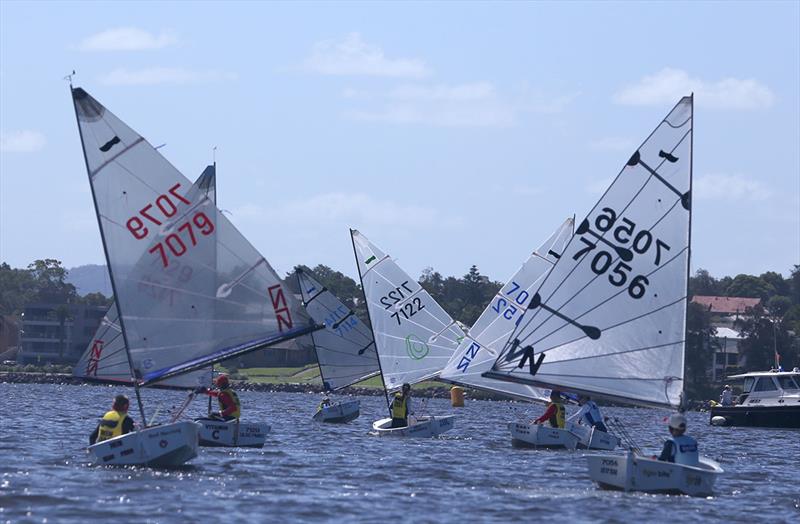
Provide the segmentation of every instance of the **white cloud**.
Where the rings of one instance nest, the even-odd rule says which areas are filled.
[[[279,206],[264,206],[256,204],[246,204],[233,210],[234,219],[273,222],[284,220],[296,224],[303,221],[313,224],[336,222],[351,224],[365,224],[410,227],[410,228],[441,227],[449,228],[458,226],[461,222],[460,218],[452,216],[444,216],[439,209],[376,199],[363,193],[342,193],[337,192],[316,195],[305,199],[288,201]]]
[[[614,95],[614,101],[619,104],[628,105],[657,105],[677,102],[681,97],[694,92],[698,102],[704,106],[717,109],[759,109],[771,107],[775,99],[774,93],[765,85],[754,79],[746,79],[726,78],[712,82],[690,77],[687,72],[679,69],[665,68],[655,74],[642,78],[638,83],[625,87]]]
[[[348,111],[345,115],[352,119],[370,122],[386,122],[394,124],[417,124],[448,127],[494,127],[514,125],[522,113],[552,114],[560,111],[578,95],[567,95],[549,99],[525,89],[510,95],[499,93],[491,82],[476,82],[460,84],[405,84],[379,94],[347,89],[342,95],[349,100],[371,103],[372,107]]]
[[[403,58],[390,59],[386,57],[383,50],[378,46],[370,44],[364,41],[359,33],[350,33],[342,41],[330,40],[318,42],[314,45],[311,54],[304,62],[303,68],[319,74],[344,76],[345,75],[417,78],[428,76],[431,72],[425,62],[419,59]]]
[[[634,142],[631,139],[619,137],[606,137],[599,139],[593,140],[589,142],[589,149],[593,151],[604,152],[632,151],[635,146]]]
[[[234,73],[213,70],[195,71],[181,68],[154,67],[137,70],[130,70],[123,68],[116,69],[100,77],[101,83],[108,85],[149,85],[172,84],[193,84],[235,80],[238,76]]]
[[[762,183],[739,174],[730,175],[724,174],[708,174],[697,177],[693,184],[693,192],[695,197],[699,199],[735,201],[739,200],[762,201],[772,196],[772,192]]]
[[[157,35],[135,27],[121,27],[107,30],[97,33],[86,38],[78,45],[79,49],[83,51],[130,51],[160,49],[177,43],[177,38],[169,32],[162,32]]]
[[[21,131],[0,132],[0,151],[10,153],[26,153],[35,152],[43,149],[46,144],[46,139],[44,135],[38,131],[26,130],[19,130]]]

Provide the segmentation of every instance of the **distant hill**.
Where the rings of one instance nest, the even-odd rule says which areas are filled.
[[[112,294],[112,288],[106,265],[100,265],[90,264],[72,268],[68,270],[67,281],[75,286],[79,295],[84,295],[95,292],[99,292],[109,298]]]

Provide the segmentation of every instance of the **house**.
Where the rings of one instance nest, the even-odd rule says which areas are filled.
[[[721,325],[732,327],[734,322],[741,316],[745,315],[748,309],[758,306],[761,302],[760,298],[737,297],[711,296],[695,295],[692,299],[693,303],[699,304],[707,309],[711,314],[713,326]]]
[[[23,326],[20,342],[20,350],[17,355],[17,362],[21,364],[34,364],[38,365],[53,364],[75,364],[89,343],[107,310],[107,307],[78,304],[31,304],[26,307],[22,317]]]
[[[729,375],[739,373],[739,366],[744,365],[744,360],[740,355],[740,344],[743,338],[737,330],[722,326],[716,328],[715,343],[716,350],[711,371],[711,378],[712,382],[717,382],[723,380]]]

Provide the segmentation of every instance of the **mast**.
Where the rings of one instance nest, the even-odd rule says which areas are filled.
[[[370,325],[370,329],[372,333],[373,339],[375,345],[377,361],[384,392],[387,404],[387,408],[391,417],[391,405],[386,387],[379,356],[377,348],[377,343],[371,317],[369,311],[366,295],[364,290],[363,277],[361,273],[358,257],[358,254],[355,247],[353,235],[353,230],[351,227],[350,231],[351,237],[351,241],[356,261],[357,270],[359,275],[359,280],[362,290],[362,294],[367,305],[367,315]]]
[[[216,145],[212,150],[214,174],[212,181],[212,188],[214,196],[214,203],[216,206],[217,200],[216,175],[216,161],[215,159]],[[208,395],[208,407],[207,411],[210,416],[212,409],[212,397]],[[214,383],[214,369],[215,367],[212,363],[211,368],[211,387]],[[218,283],[216,281],[217,274],[215,272],[215,289]],[[217,257],[215,248],[215,269],[216,267],[216,261]],[[214,306],[216,309],[216,302]]]
[[[693,144],[695,117],[694,112],[694,92],[690,94],[692,120],[691,125],[689,170],[689,186],[688,190],[689,196],[689,206],[687,255],[686,274],[686,297],[684,327],[684,345],[682,357],[682,365],[685,373],[686,341],[688,340],[689,288],[691,269],[691,253],[692,213],[692,203],[693,195],[692,191],[693,171]],[[686,409],[687,400],[685,397],[685,377],[682,384],[682,393],[678,410],[682,412]]]
[[[123,337],[126,354],[131,374],[131,381],[133,385],[142,421],[142,427],[146,427],[147,421],[144,410],[139,387],[130,352],[130,347],[128,341],[116,286],[102,222],[99,214],[97,201],[94,186],[91,179],[91,172],[86,153],[85,144],[76,105],[74,89],[70,81],[70,91],[82,148],[85,165],[89,178],[90,186],[96,217],[100,231],[104,253],[107,263],[112,289],[115,299],[120,327]]]

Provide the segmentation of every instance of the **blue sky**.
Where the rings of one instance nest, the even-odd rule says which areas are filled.
[[[219,203],[249,240],[282,272],[299,263],[324,263],[353,276],[356,272],[347,227],[357,227],[415,277],[428,265],[446,274],[463,275],[471,264],[502,281],[569,215],[584,216],[636,147],[682,95],[695,92],[693,270],[703,266],[718,276],[774,270],[786,273],[800,257],[800,2],[719,3],[316,3],[30,3],[0,2],[0,259],[20,267],[37,258],[56,257],[69,266],[104,262],[65,74],[76,69],[75,81],[150,141],[191,179],[201,172],[217,146]]]

